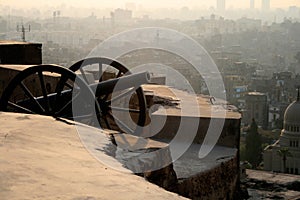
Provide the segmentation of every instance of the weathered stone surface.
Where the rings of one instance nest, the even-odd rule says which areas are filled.
[[[233,106],[228,105],[225,101],[221,100],[211,103],[209,96],[194,96],[186,92],[165,86],[155,85],[146,85],[142,87],[152,96],[152,101],[147,100],[154,105],[151,107],[154,111],[151,116],[151,124],[150,129],[151,137],[158,140],[173,141],[175,137],[178,145],[181,146],[189,140],[192,144],[183,155],[175,160],[173,164],[178,180],[177,192],[184,196],[195,199],[219,199],[233,198],[238,185],[239,174],[238,157],[240,121],[240,115]],[[199,159],[199,155],[200,146],[213,146],[210,144],[203,144],[204,140],[208,133],[210,126],[216,127],[216,124],[220,125],[220,135],[216,136],[217,140],[216,145],[212,152],[203,159]],[[175,151],[181,151],[174,147],[170,147],[172,156]],[[158,104],[163,106],[163,108],[155,106]],[[197,129],[192,130],[193,126]],[[180,129],[182,134],[178,133]],[[163,126],[161,122],[164,122]]]
[[[300,179],[299,181],[295,181],[288,183],[285,185],[287,189],[291,190],[298,191],[300,192]]]
[[[128,173],[121,173],[98,161],[89,153],[80,140],[74,126],[61,122],[49,117],[34,115],[7,113],[0,112],[0,197],[5,200],[16,199],[89,199],[184,199],[176,194],[168,192],[146,181],[142,178]],[[110,142],[103,132],[98,129],[98,134],[103,140],[98,142]],[[101,151],[95,150],[106,159],[112,159]],[[97,144],[98,140],[90,140]],[[85,126],[87,132],[88,134],[89,128]]]
[[[220,136],[217,141],[218,145],[237,148],[239,144],[239,140],[240,122],[241,116],[234,106],[228,104],[223,100],[218,99],[213,105],[210,101],[209,96],[200,95],[196,96],[189,93],[165,86],[157,85],[143,85],[143,89],[146,90],[146,95],[151,93],[152,100],[148,100],[153,111],[154,111],[151,115],[152,122],[150,128],[150,136],[159,139],[172,139],[177,135],[180,124],[184,122],[193,124],[193,126],[197,128],[194,140],[195,143],[202,143],[209,129],[211,124],[219,124],[223,127]],[[157,105],[163,106],[163,108],[156,106]],[[160,122],[164,122],[163,126]]]
[[[247,187],[249,195],[249,199],[293,199],[300,199],[299,184],[300,176],[296,175],[278,173],[274,173],[266,171],[252,170],[246,170],[246,172],[248,177],[241,182],[241,187]]]
[[[142,138],[126,134],[116,133],[109,135],[114,142],[110,144],[105,146],[104,152],[111,156],[115,158],[126,168],[130,170],[134,173],[144,178],[148,181],[157,185],[169,191],[177,192],[177,177],[175,172],[173,168],[172,160],[169,149],[168,144],[162,142],[156,141],[150,139]]]
[[[236,157],[228,161],[220,163],[221,165],[206,171],[180,181],[179,182],[178,190],[181,195],[191,198],[196,199],[208,199],[206,200],[213,199],[233,199],[237,186],[238,179],[237,172],[238,167],[236,163]]]

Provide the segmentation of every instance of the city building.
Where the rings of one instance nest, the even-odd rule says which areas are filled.
[[[249,92],[249,93],[245,95],[245,110],[242,111],[243,115],[242,120],[244,124],[250,124],[253,118],[257,123],[257,125],[262,127],[263,129],[267,129],[268,125],[268,110],[267,95],[263,93],[257,92]]]
[[[117,8],[119,9],[115,9],[114,12],[111,12],[111,19],[113,24],[121,24],[119,23],[124,24],[129,23],[132,19],[132,11],[130,10],[123,9]]]
[[[224,76],[223,81],[224,79],[224,85],[226,89],[227,100],[231,103],[239,107],[239,100],[244,99],[245,95],[248,91],[248,87],[245,81],[245,78],[241,76],[235,75],[227,75],[229,76]]]
[[[300,114],[299,116],[300,108],[300,96],[298,91],[297,100],[291,103],[286,110],[284,115],[284,119],[283,128],[279,140],[273,144],[266,147],[264,151],[263,157],[264,161],[264,170],[277,172],[281,172],[293,174],[299,174],[300,168]]]

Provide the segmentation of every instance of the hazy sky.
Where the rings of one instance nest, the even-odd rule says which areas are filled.
[[[0,0],[0,4],[12,6],[20,8],[39,7],[47,5],[50,6],[58,6],[64,4],[67,6],[84,7],[88,8],[93,7],[101,8],[112,7],[117,7],[124,8],[126,3],[131,2],[135,3],[138,7],[142,6],[144,8],[153,8],[174,7],[178,7],[178,8],[186,6],[191,8],[198,7],[204,7],[208,8],[212,6],[215,7],[216,3],[216,0],[127,0],[80,0]],[[290,6],[300,6],[300,0],[271,0],[271,8],[286,8]],[[248,8],[251,0],[226,0],[226,8]],[[255,7],[260,8],[261,4],[261,0],[255,0]]]

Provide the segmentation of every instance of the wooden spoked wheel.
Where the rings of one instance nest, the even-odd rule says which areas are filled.
[[[26,69],[17,74],[10,82],[2,94],[0,101],[0,110],[8,112],[14,112],[52,116],[57,118],[76,119],[84,121],[86,120],[90,122],[97,118],[96,113],[100,113],[100,108],[97,103],[95,107],[95,102],[93,94],[88,85],[82,79],[78,78],[74,72],[66,68],[56,65],[37,65]],[[72,111],[72,106],[74,103],[82,105],[82,109],[74,114]]]
[[[141,87],[136,88],[132,87],[120,92],[113,92],[114,94],[109,92],[102,96],[96,97],[99,104],[101,112],[99,120],[101,127],[109,129],[117,130],[121,130],[127,133],[134,133],[136,134],[138,127],[142,127],[145,125],[146,115],[146,102],[145,98],[144,93]],[[129,70],[122,64],[118,61],[103,57],[91,57],[79,61],[68,68],[76,73],[79,73],[83,80],[88,84],[92,84],[96,82],[100,83],[105,80],[117,78],[131,74]],[[123,105],[126,100],[130,104]],[[130,119],[128,119],[128,111],[129,113]]]

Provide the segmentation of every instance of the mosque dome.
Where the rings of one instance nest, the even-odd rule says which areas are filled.
[[[298,88],[298,93],[297,100],[291,103],[287,108],[284,115],[284,132],[286,132],[286,131],[292,134],[296,134],[296,135],[300,134],[300,88]]]
[[[284,115],[284,123],[293,124],[299,124],[300,126],[300,102],[299,100],[295,100],[297,101],[292,102],[287,108]]]

